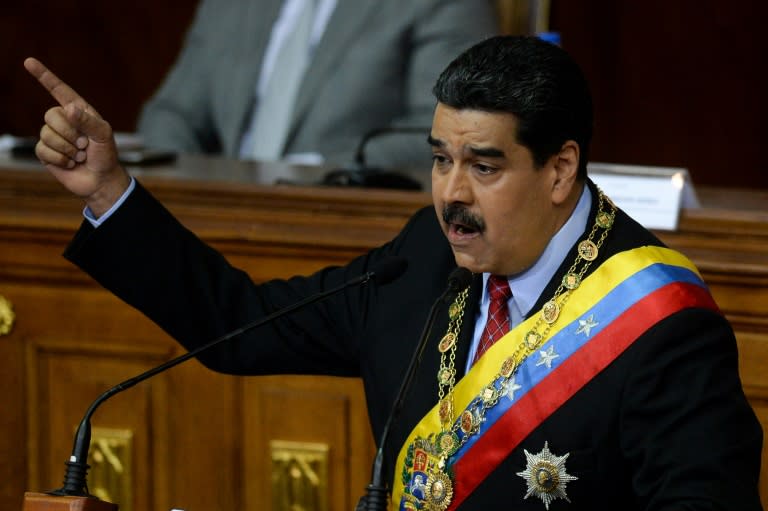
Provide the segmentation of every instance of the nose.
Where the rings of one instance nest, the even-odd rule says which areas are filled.
[[[458,203],[471,204],[472,196],[471,184],[469,181],[467,173],[463,167],[456,161],[449,169],[442,169],[434,173],[433,186],[433,190],[439,190],[439,197],[444,204]]]

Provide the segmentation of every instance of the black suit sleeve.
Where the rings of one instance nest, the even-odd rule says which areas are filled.
[[[85,221],[64,255],[114,294],[143,313],[188,349],[194,349],[240,327],[310,296],[336,287],[367,272],[387,255],[397,255],[411,231],[412,221],[395,240],[356,258],[344,266],[326,268],[310,276],[256,283],[244,272],[230,265],[223,255],[204,243],[193,233],[180,224],[138,181],[136,188],[118,210],[96,230]],[[220,345],[200,356],[200,361],[213,370],[233,374],[323,374],[343,376],[360,376],[361,342],[368,340],[368,331],[377,323],[373,315],[383,315],[381,301],[389,304],[389,323],[399,305],[396,299],[381,300],[386,287],[369,284],[354,287]]]
[[[298,301],[308,295],[328,289],[363,272],[368,261],[359,261],[348,268],[333,268],[309,277],[270,282],[257,286],[245,272],[231,266],[224,257],[183,226],[137,182],[137,187],[120,209],[96,230],[85,222],[64,254],[103,286],[150,318],[188,349],[193,349],[250,322]],[[359,315],[350,313],[352,308],[365,306],[367,299],[363,291],[357,289],[335,297],[326,304],[303,311],[290,319],[259,328],[200,357],[201,361],[211,369],[232,374],[302,373],[354,374],[359,370],[352,345]]]

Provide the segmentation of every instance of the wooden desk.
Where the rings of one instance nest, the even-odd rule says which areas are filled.
[[[309,377],[236,378],[212,373],[193,360],[115,397],[98,410],[93,419],[97,444],[89,481],[91,492],[106,491],[105,498],[120,503],[122,511],[150,509],[263,509],[268,502],[291,499],[309,509],[350,510],[368,482],[373,447],[361,387],[357,380]],[[20,503],[24,492],[60,488],[73,433],[88,405],[105,389],[183,352],[176,343],[141,315],[104,291],[59,255],[81,221],[81,205],[35,163],[0,159],[0,294],[12,303],[17,320],[11,334],[0,337],[0,386],[6,413],[0,416],[0,500]],[[317,169],[182,157],[176,166],[139,170],[135,174],[190,228],[258,280],[312,271],[327,264],[338,264],[393,237],[414,210],[431,202],[428,193],[273,185],[278,176],[302,183],[317,183],[323,172]],[[693,258],[738,334],[744,388],[765,429],[768,418],[768,194],[748,191],[697,190],[704,208],[683,211],[678,232],[660,234],[666,242]],[[764,461],[762,487],[768,487],[768,466]],[[311,481],[316,474],[324,482],[318,486]]]

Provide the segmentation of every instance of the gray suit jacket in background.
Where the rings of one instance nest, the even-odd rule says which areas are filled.
[[[402,134],[374,137],[366,146],[365,153],[368,164],[389,167],[429,167],[430,151],[426,142],[435,103],[431,90],[439,73],[460,52],[482,39],[498,33],[498,23],[490,0],[339,0],[316,50],[302,85],[285,153],[318,152],[331,164],[349,164],[361,139],[373,130],[391,126],[424,126],[423,134]],[[251,118],[257,81],[273,24],[280,11],[282,0],[202,0],[181,53],[158,91],[143,108],[138,125],[147,145],[192,153],[220,154],[237,158],[241,137]]]

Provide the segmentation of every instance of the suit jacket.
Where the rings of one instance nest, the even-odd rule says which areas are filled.
[[[400,255],[409,261],[404,275],[386,285],[355,286],[201,356],[201,361],[214,370],[235,374],[311,373],[363,377],[374,438],[379,438],[431,306],[446,287],[446,279],[456,264],[431,207],[418,211],[395,239],[341,267],[325,269],[311,276],[272,281],[257,285],[178,223],[140,184],[120,209],[96,230],[85,222],[64,254],[107,288],[143,312],[190,349],[307,296],[361,275],[385,255]],[[515,474],[526,469],[524,449],[538,454],[546,442],[556,456],[567,455],[566,471],[579,479],[567,484],[568,501],[555,499],[548,509],[592,510],[613,507],[625,510],[703,509],[761,510],[757,489],[762,437],[761,428],[744,396],[738,374],[736,343],[730,326],[720,314],[704,309],[685,309],[652,326],[614,361],[536,428],[460,506],[461,510],[513,509],[541,511],[543,503],[535,497],[526,499],[526,481]],[[395,456],[414,425],[437,401],[438,342],[447,329],[447,305],[440,310],[411,389],[385,447],[388,483],[401,485],[399,473],[393,478]],[[661,242],[619,210],[592,270],[612,255],[632,248]],[[466,362],[480,290],[480,276],[474,276],[455,363],[461,377]],[[533,309],[537,312],[554,291],[576,254],[575,245]],[[591,208],[589,230],[596,214],[596,198]]]
[[[424,127],[423,134],[402,134],[374,137],[365,147],[366,160],[372,165],[395,167],[429,166],[431,154],[426,142],[434,106],[431,88],[442,69],[463,50],[498,31],[491,2],[486,0],[338,0],[300,89],[285,153],[316,152],[322,154],[329,164],[346,164],[352,161],[356,147],[364,136],[373,130],[390,126]],[[188,152],[219,153],[237,158],[242,135],[251,118],[256,85],[272,27],[284,0],[235,1],[229,0],[203,0],[188,34],[182,52],[158,91],[144,107],[139,120],[139,129],[148,145]]]

